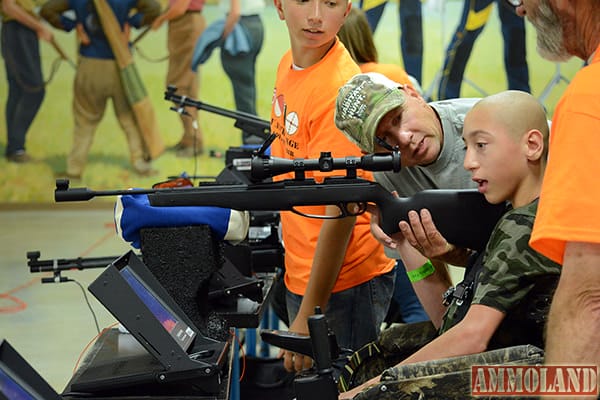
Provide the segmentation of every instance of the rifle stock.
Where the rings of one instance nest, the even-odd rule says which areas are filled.
[[[411,210],[429,209],[437,228],[448,241],[458,246],[478,250],[483,250],[496,223],[505,210],[505,204],[493,205],[487,202],[482,194],[475,190],[427,190],[410,197],[398,198],[377,183],[358,178],[332,177],[318,183],[310,179],[235,185],[207,184],[192,188],[156,189],[147,189],[95,192],[85,188],[68,189],[68,183],[58,181],[55,196],[56,202],[88,200],[95,196],[147,194],[151,205],[163,207],[182,206],[215,206],[239,210],[262,211],[297,211],[296,206],[335,205],[344,210],[348,204],[356,203],[363,204],[370,203],[378,205],[381,214],[382,228],[388,235],[399,231],[398,221],[408,219],[407,213]]]

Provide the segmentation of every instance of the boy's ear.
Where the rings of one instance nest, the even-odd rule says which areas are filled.
[[[543,135],[540,131],[536,129],[532,129],[525,134],[524,139],[525,137],[526,153],[527,157],[529,161],[535,161],[539,160],[542,156],[544,152],[544,144]]]
[[[349,0],[347,6],[346,13],[345,11],[344,17],[347,17],[349,15],[350,11],[352,8],[352,1]]]
[[[285,18],[282,7],[282,0],[273,0],[274,6],[276,9],[280,20],[285,20]]]

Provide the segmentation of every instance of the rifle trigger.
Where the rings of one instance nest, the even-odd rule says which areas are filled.
[[[359,203],[355,203],[357,207],[357,208],[356,212],[352,213],[353,216],[357,216],[362,214],[366,212],[367,210],[367,203],[365,202],[357,202]]]

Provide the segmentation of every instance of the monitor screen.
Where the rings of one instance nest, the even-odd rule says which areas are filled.
[[[185,322],[181,321],[169,307],[165,304],[146,286],[142,282],[142,281],[128,265],[120,270],[122,276],[135,293],[157,319],[163,327],[175,340],[184,351],[186,352],[196,334],[194,330],[189,327]]]
[[[17,400],[35,400],[39,398],[35,396],[28,390],[27,390],[21,385],[5,371],[0,367],[0,399]]]
[[[6,340],[0,340],[0,400],[55,400],[61,398],[58,394]]]

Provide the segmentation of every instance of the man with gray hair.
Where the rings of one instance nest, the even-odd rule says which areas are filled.
[[[355,74],[340,90],[336,102],[335,123],[338,128],[365,153],[392,151],[396,149],[401,153],[401,171],[397,173],[391,172],[375,172],[374,176],[377,182],[390,191],[402,197],[411,196],[420,191],[428,189],[463,189],[476,187],[469,173],[462,166],[465,152],[464,145],[461,137],[465,115],[478,99],[454,99],[428,103],[411,86],[404,86],[392,81],[378,73]],[[375,213],[372,218],[372,231],[375,237],[386,246],[386,254],[397,259],[397,254],[389,249],[395,249],[398,244],[378,227],[378,217]],[[462,249],[455,249],[451,246],[444,246],[446,250],[453,250],[444,255],[443,259],[453,264],[464,265],[468,254]],[[443,255],[426,253],[431,258]],[[425,253],[430,249],[424,248]]]
[[[598,186],[600,131],[600,0],[559,1],[555,0],[516,0],[516,12],[530,21],[537,31],[537,45],[539,54],[552,61],[564,61],[574,56],[586,61],[588,65],[581,69],[574,77],[557,105],[553,118],[549,161],[541,192],[538,216],[531,237],[531,247],[562,265],[561,277],[552,304],[547,325],[546,364],[600,364],[600,190]]]

